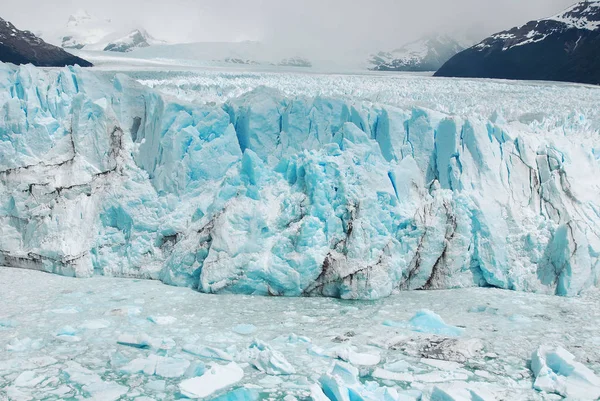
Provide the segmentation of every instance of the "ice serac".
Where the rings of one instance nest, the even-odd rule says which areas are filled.
[[[371,299],[386,296],[399,289],[431,289],[486,286],[573,296],[597,284],[600,249],[600,166],[594,151],[598,132],[568,135],[559,127],[539,135],[531,125],[494,118],[448,115],[417,107],[406,109],[334,98],[287,97],[263,86],[220,105],[186,103],[168,98],[120,74],[111,80],[79,68],[45,71],[34,68],[0,65],[0,264],[77,276],[105,275],[159,279],[169,284],[192,287],[204,292],[294,296],[309,295]]]

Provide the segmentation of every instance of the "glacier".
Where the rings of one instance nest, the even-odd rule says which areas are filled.
[[[540,127],[537,114],[518,121],[504,117],[500,109],[488,115],[437,110],[416,104],[402,106],[340,96],[290,94],[272,87],[259,86],[217,102],[188,101],[142,84],[126,74],[109,75],[77,68],[48,69],[0,64],[0,265],[38,270],[78,277],[98,275],[152,279],[205,292],[292,296],[324,296],[348,299],[378,299],[400,290],[460,288],[481,286],[571,296],[597,285],[600,265],[600,164],[597,127],[581,114],[571,118],[572,130],[559,125]]]

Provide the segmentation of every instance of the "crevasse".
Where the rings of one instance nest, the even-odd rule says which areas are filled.
[[[400,290],[486,286],[571,296],[597,284],[600,267],[600,168],[594,149],[561,135],[540,136],[497,119],[463,118],[420,108],[408,109],[332,98],[286,97],[270,88],[259,88],[219,105],[192,104],[169,98],[120,74],[113,79],[77,68],[45,71],[28,66],[14,68],[0,63],[0,264],[81,277],[97,274],[157,279],[169,284],[196,288],[200,291],[292,296],[319,295],[354,299],[376,299]]]

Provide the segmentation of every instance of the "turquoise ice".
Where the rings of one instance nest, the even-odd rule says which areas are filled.
[[[537,120],[507,122],[499,111],[491,116],[435,111],[413,104],[402,107],[340,97],[296,95],[261,86],[220,103],[188,102],[164,95],[123,75],[111,76],[77,68],[47,70],[1,64],[0,77],[0,264],[82,277],[97,275],[159,279],[168,284],[191,287],[203,292],[293,296],[327,296],[354,299],[378,299],[399,290],[485,286],[571,296],[597,284],[600,264],[600,169],[597,156],[597,133],[581,118],[572,123],[575,128],[538,126]]]

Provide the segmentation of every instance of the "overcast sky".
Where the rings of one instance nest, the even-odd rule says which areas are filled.
[[[536,19],[555,14],[572,4],[574,0],[294,0],[128,0],[6,0],[0,9],[0,16],[12,22],[19,28],[39,32],[53,31],[65,25],[69,15],[81,8],[101,18],[111,18],[115,23],[142,26],[157,38],[175,42],[257,40],[302,48],[390,49],[431,32],[475,31],[482,36]]]

